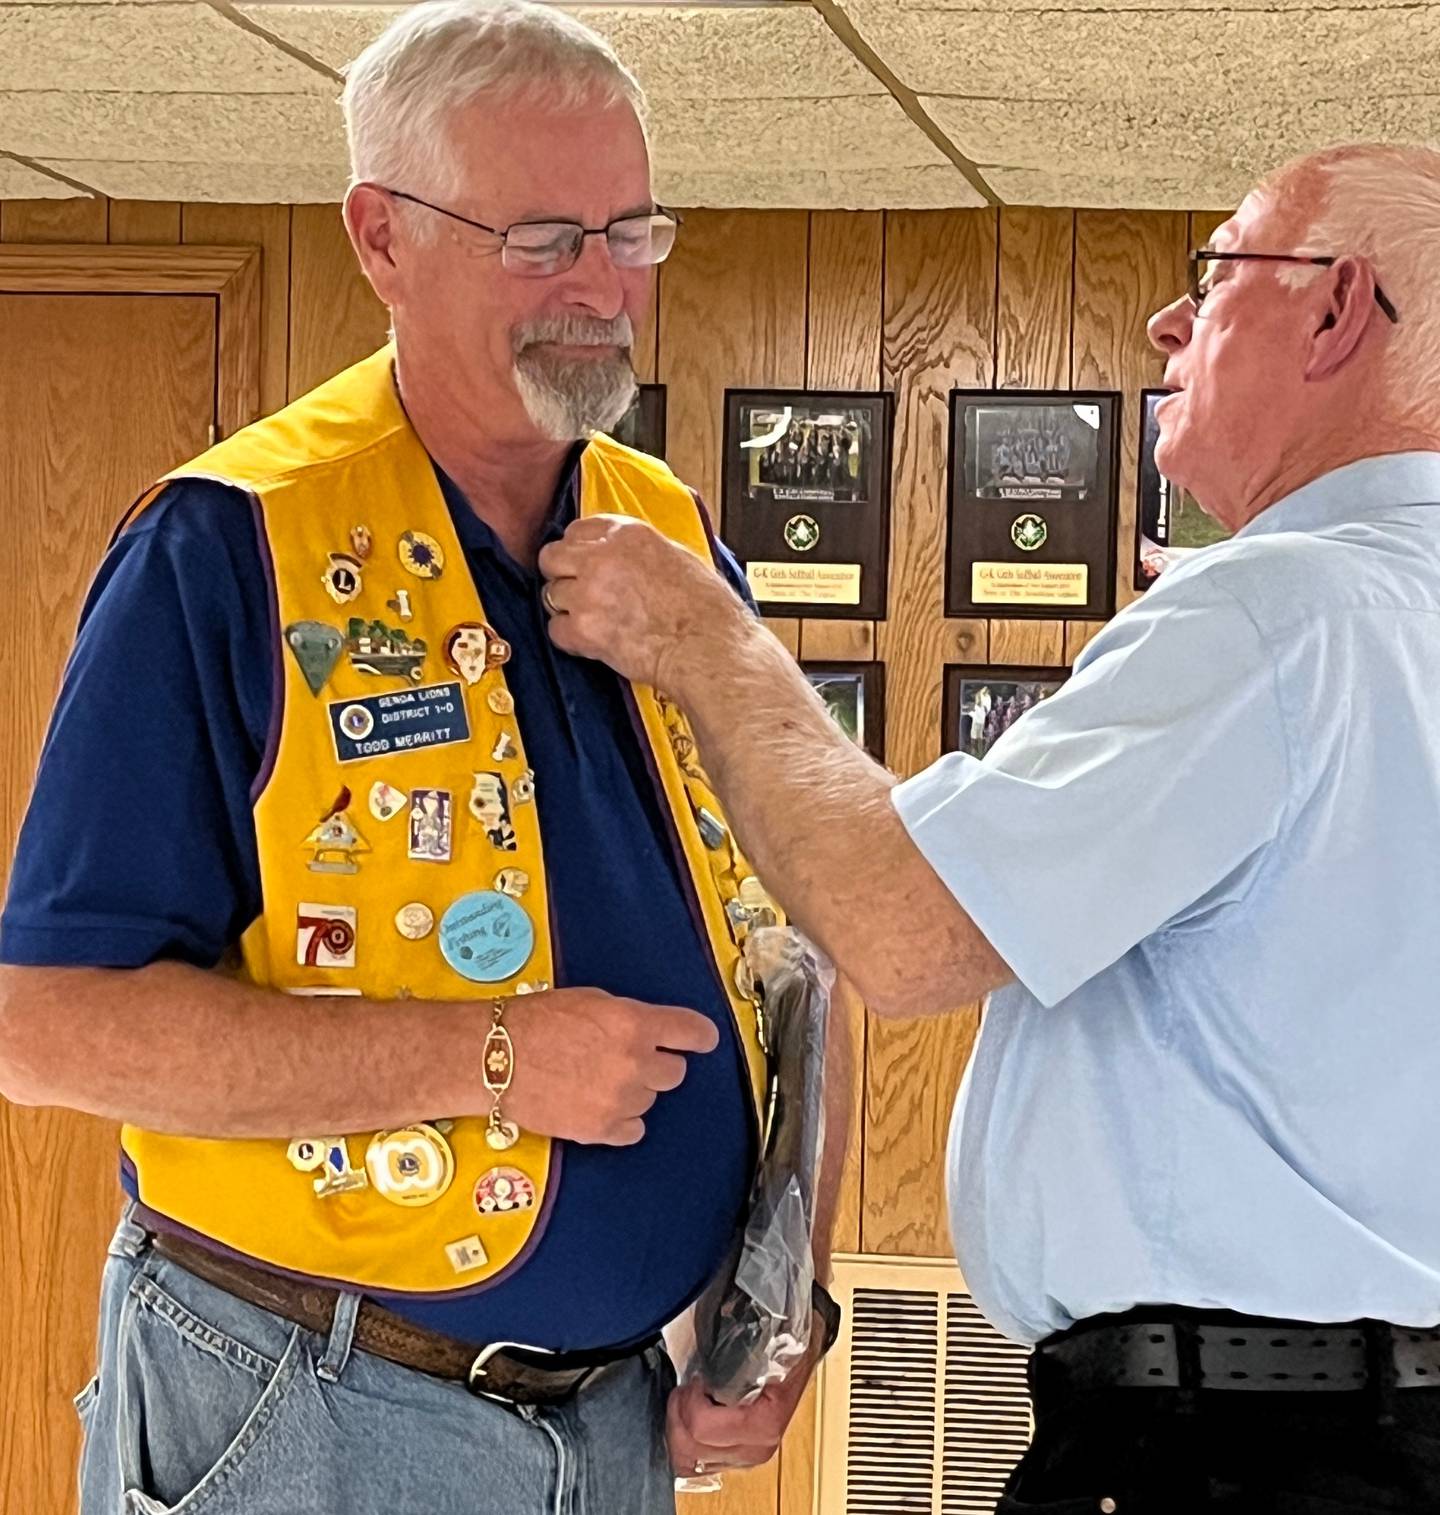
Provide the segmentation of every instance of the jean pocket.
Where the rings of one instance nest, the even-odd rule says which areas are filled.
[[[314,1377],[308,1335],[300,1328],[215,1290],[219,1300],[198,1300],[191,1277],[164,1282],[144,1271],[132,1282],[118,1345],[119,1401],[117,1411],[120,1461],[128,1509],[152,1515],[186,1515],[195,1510],[252,1509],[263,1515],[272,1492],[280,1496],[288,1465],[303,1443],[293,1404],[296,1388]],[[199,1314],[197,1302],[211,1306]]]
[[[83,1429],[87,1428],[89,1422],[93,1415],[99,1395],[100,1380],[97,1372],[89,1381],[72,1399],[73,1407]]]

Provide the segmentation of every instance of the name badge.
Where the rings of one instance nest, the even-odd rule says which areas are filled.
[[[461,683],[453,682],[329,703],[327,707],[339,763],[470,741],[471,734]]]

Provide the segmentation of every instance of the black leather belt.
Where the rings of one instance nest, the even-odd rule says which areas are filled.
[[[417,1325],[364,1298],[357,1311],[353,1341],[354,1347],[419,1372],[464,1383],[476,1395],[514,1404],[557,1404],[570,1398],[599,1370],[647,1351],[659,1338],[619,1350],[554,1354],[508,1342],[481,1348]],[[233,1256],[223,1255],[162,1231],[152,1235],[152,1248],[190,1273],[236,1297],[322,1335],[332,1327],[339,1291],[261,1269]]]
[[[1355,1391],[1380,1384],[1386,1389],[1440,1388],[1440,1328],[1406,1328],[1375,1321],[1320,1325],[1245,1317],[1207,1317],[1194,1311],[1182,1319],[1148,1321],[1129,1317],[1116,1325],[1086,1321],[1039,1344],[1038,1353],[1064,1368],[1068,1386],[1081,1390],[1104,1388],[1149,1388],[1295,1392]]]

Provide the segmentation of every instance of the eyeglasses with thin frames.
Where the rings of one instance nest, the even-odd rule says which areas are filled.
[[[1338,259],[1332,255],[1317,256],[1218,250],[1208,247],[1190,252],[1189,258],[1189,297],[1197,312],[1209,291],[1210,281],[1215,271],[1214,265],[1222,262],[1249,261],[1279,262],[1324,267],[1332,266]],[[1398,324],[1398,314],[1393,304],[1377,285],[1374,290],[1375,298],[1382,311],[1392,323]]]
[[[495,228],[401,190],[378,186],[396,198],[405,200],[500,239],[502,265],[507,271],[523,277],[547,277],[567,271],[577,262],[586,237],[604,236],[613,263],[620,268],[648,267],[662,262],[671,252],[681,220],[678,214],[660,205],[651,213],[621,217],[598,228],[587,228],[577,223],[562,221],[520,222],[504,228]]]

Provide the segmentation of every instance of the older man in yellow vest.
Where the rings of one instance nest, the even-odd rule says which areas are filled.
[[[635,393],[627,349],[678,219],[653,201],[639,87],[600,38],[545,7],[455,2],[409,10],[351,68],[344,97],[355,173],[344,219],[367,276],[394,318],[394,344],[177,470],[134,507],[92,591],[25,827],[3,924],[0,1089],[19,1102],[63,1104],[121,1119],[126,1210],[106,1273],[97,1379],[82,1395],[84,1513],[199,1509],[281,1512],[670,1511],[676,1470],[749,1464],[772,1454],[823,1342],[750,1406],[721,1410],[696,1383],[678,1391],[657,1333],[693,1300],[730,1251],[757,1160],[767,1062],[753,983],[738,967],[748,930],[772,915],[700,769],[683,715],[652,690],[550,647],[537,552],[577,517],[625,513],[738,583],[693,494],[662,464],[605,438]]]

